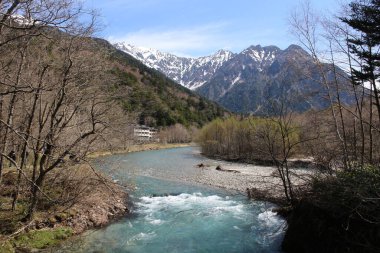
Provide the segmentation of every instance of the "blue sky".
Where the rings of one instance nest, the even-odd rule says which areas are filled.
[[[220,49],[227,49],[237,53],[251,45],[275,45],[284,49],[289,45],[297,42],[289,32],[288,20],[292,10],[300,4],[300,0],[84,0],[85,7],[96,9],[100,15],[101,31],[96,35],[114,42],[125,41],[134,45],[153,48],[183,56],[202,56],[211,54]],[[332,13],[338,9],[340,0],[310,0],[313,7],[322,13]]]

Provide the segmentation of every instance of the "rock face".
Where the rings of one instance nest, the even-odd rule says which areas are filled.
[[[291,104],[289,110],[302,112],[311,109],[325,109],[329,104],[327,97],[327,89],[322,83],[324,77],[331,82],[331,86],[335,85],[333,76],[334,72],[332,66],[327,64],[317,66],[310,55],[300,47],[296,45],[291,45],[284,50],[274,46],[263,47],[259,45],[251,46],[239,53],[235,54],[225,50],[221,50],[210,56],[195,58],[180,57],[152,49],[139,48],[123,43],[117,43],[116,47],[131,55],[150,67],[158,70],[177,82],[209,99],[217,102],[231,111],[261,115],[276,114],[276,105],[283,103]],[[345,80],[347,76],[340,68],[334,69],[340,77],[340,89],[346,90]],[[352,98],[347,91],[342,91],[341,98],[344,103],[351,104]],[[325,74],[321,76],[321,70]]]

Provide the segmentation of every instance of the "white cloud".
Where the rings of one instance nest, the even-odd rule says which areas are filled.
[[[220,49],[226,49],[237,53],[251,45],[261,44],[263,46],[274,45],[273,38],[278,37],[283,40],[285,46],[289,46],[283,38],[283,34],[275,30],[269,29],[264,29],[250,26],[235,28],[233,22],[222,21],[224,22],[217,22],[196,26],[184,28],[168,28],[164,29],[155,27],[131,32],[117,36],[111,36],[106,39],[112,42],[125,42],[136,46],[157,49],[163,52],[168,52],[179,56],[194,57],[209,55]],[[276,45],[282,47],[284,45]]]
[[[225,29],[228,23],[224,22],[214,23],[200,26],[181,29],[175,29],[167,30],[155,28],[153,29],[144,29],[134,32],[130,32],[124,35],[118,36],[110,36],[108,39],[112,42],[126,42],[135,45],[145,47],[154,48],[161,51],[175,53],[181,55],[191,55],[195,56],[196,52],[202,53],[208,51],[214,51],[221,48],[227,48],[229,43],[227,38]]]

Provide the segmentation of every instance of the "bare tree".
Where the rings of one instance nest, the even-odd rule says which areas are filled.
[[[351,161],[350,153],[348,149],[348,138],[346,124],[344,117],[345,106],[342,101],[341,96],[343,92],[354,94],[356,94],[357,103],[359,103],[360,98],[354,89],[349,89],[349,80],[343,72],[339,71],[336,62],[334,48],[335,50],[334,39],[338,38],[331,28],[329,34],[322,35],[323,28],[328,26],[326,21],[323,23],[321,19],[318,15],[314,14],[311,5],[309,1],[305,1],[299,10],[295,11],[291,17],[290,23],[292,27],[292,31],[299,40],[302,45],[310,52],[317,67],[319,73],[322,78],[321,82],[327,91],[326,93],[330,107],[331,116],[334,123],[334,130],[338,139],[341,144],[341,154],[343,167],[347,169],[351,167]],[[321,41],[326,42],[327,48],[325,54],[327,58],[322,59],[323,52],[317,49],[322,43]],[[316,44],[318,40],[320,44]]]
[[[191,141],[191,137],[188,130],[182,125],[180,124],[175,124],[175,125],[165,128],[167,129],[162,129],[158,134],[161,142],[172,143],[187,143]]]
[[[0,51],[2,55],[9,55],[9,57],[2,57],[0,61],[0,130],[1,134],[0,147],[0,185],[5,160],[9,160],[18,171],[16,187],[11,208],[15,209],[20,191],[20,186],[23,179],[30,184],[31,197],[27,218],[32,219],[41,195],[45,197],[44,184],[47,175],[58,168],[65,159],[72,157],[78,160],[88,152],[90,146],[109,124],[107,114],[111,106],[110,97],[105,86],[105,77],[103,73],[107,73],[107,64],[102,58],[108,55],[104,52],[94,50],[96,43],[88,37],[93,33],[95,20],[91,11],[87,17],[88,23],[84,24],[80,17],[85,13],[77,1],[70,0],[48,1],[0,1]],[[17,157],[10,156],[7,152],[17,149]],[[28,165],[27,156],[29,152],[29,160],[32,164]]]
[[[8,133],[11,132],[13,115],[14,107],[19,93],[29,93],[33,92],[34,87],[29,83],[24,74],[25,64],[25,59],[28,55],[27,48],[30,42],[36,38],[41,37],[49,37],[53,31],[65,32],[71,34],[84,34],[92,31],[94,20],[90,12],[89,24],[83,26],[79,16],[83,16],[83,9],[77,1],[71,0],[61,0],[55,1],[51,0],[37,1],[32,0],[16,1],[7,1],[0,1],[0,53],[4,56],[10,57],[2,57],[0,63],[0,73],[1,77],[0,82],[0,131],[2,138],[0,145],[0,149],[2,153],[6,153],[8,146]],[[0,182],[1,182],[3,166],[3,155],[0,158]]]

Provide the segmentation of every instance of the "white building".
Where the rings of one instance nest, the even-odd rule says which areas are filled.
[[[139,125],[134,128],[134,139],[137,141],[144,142],[148,142],[155,141],[157,137],[157,129],[150,127],[142,125]]]

